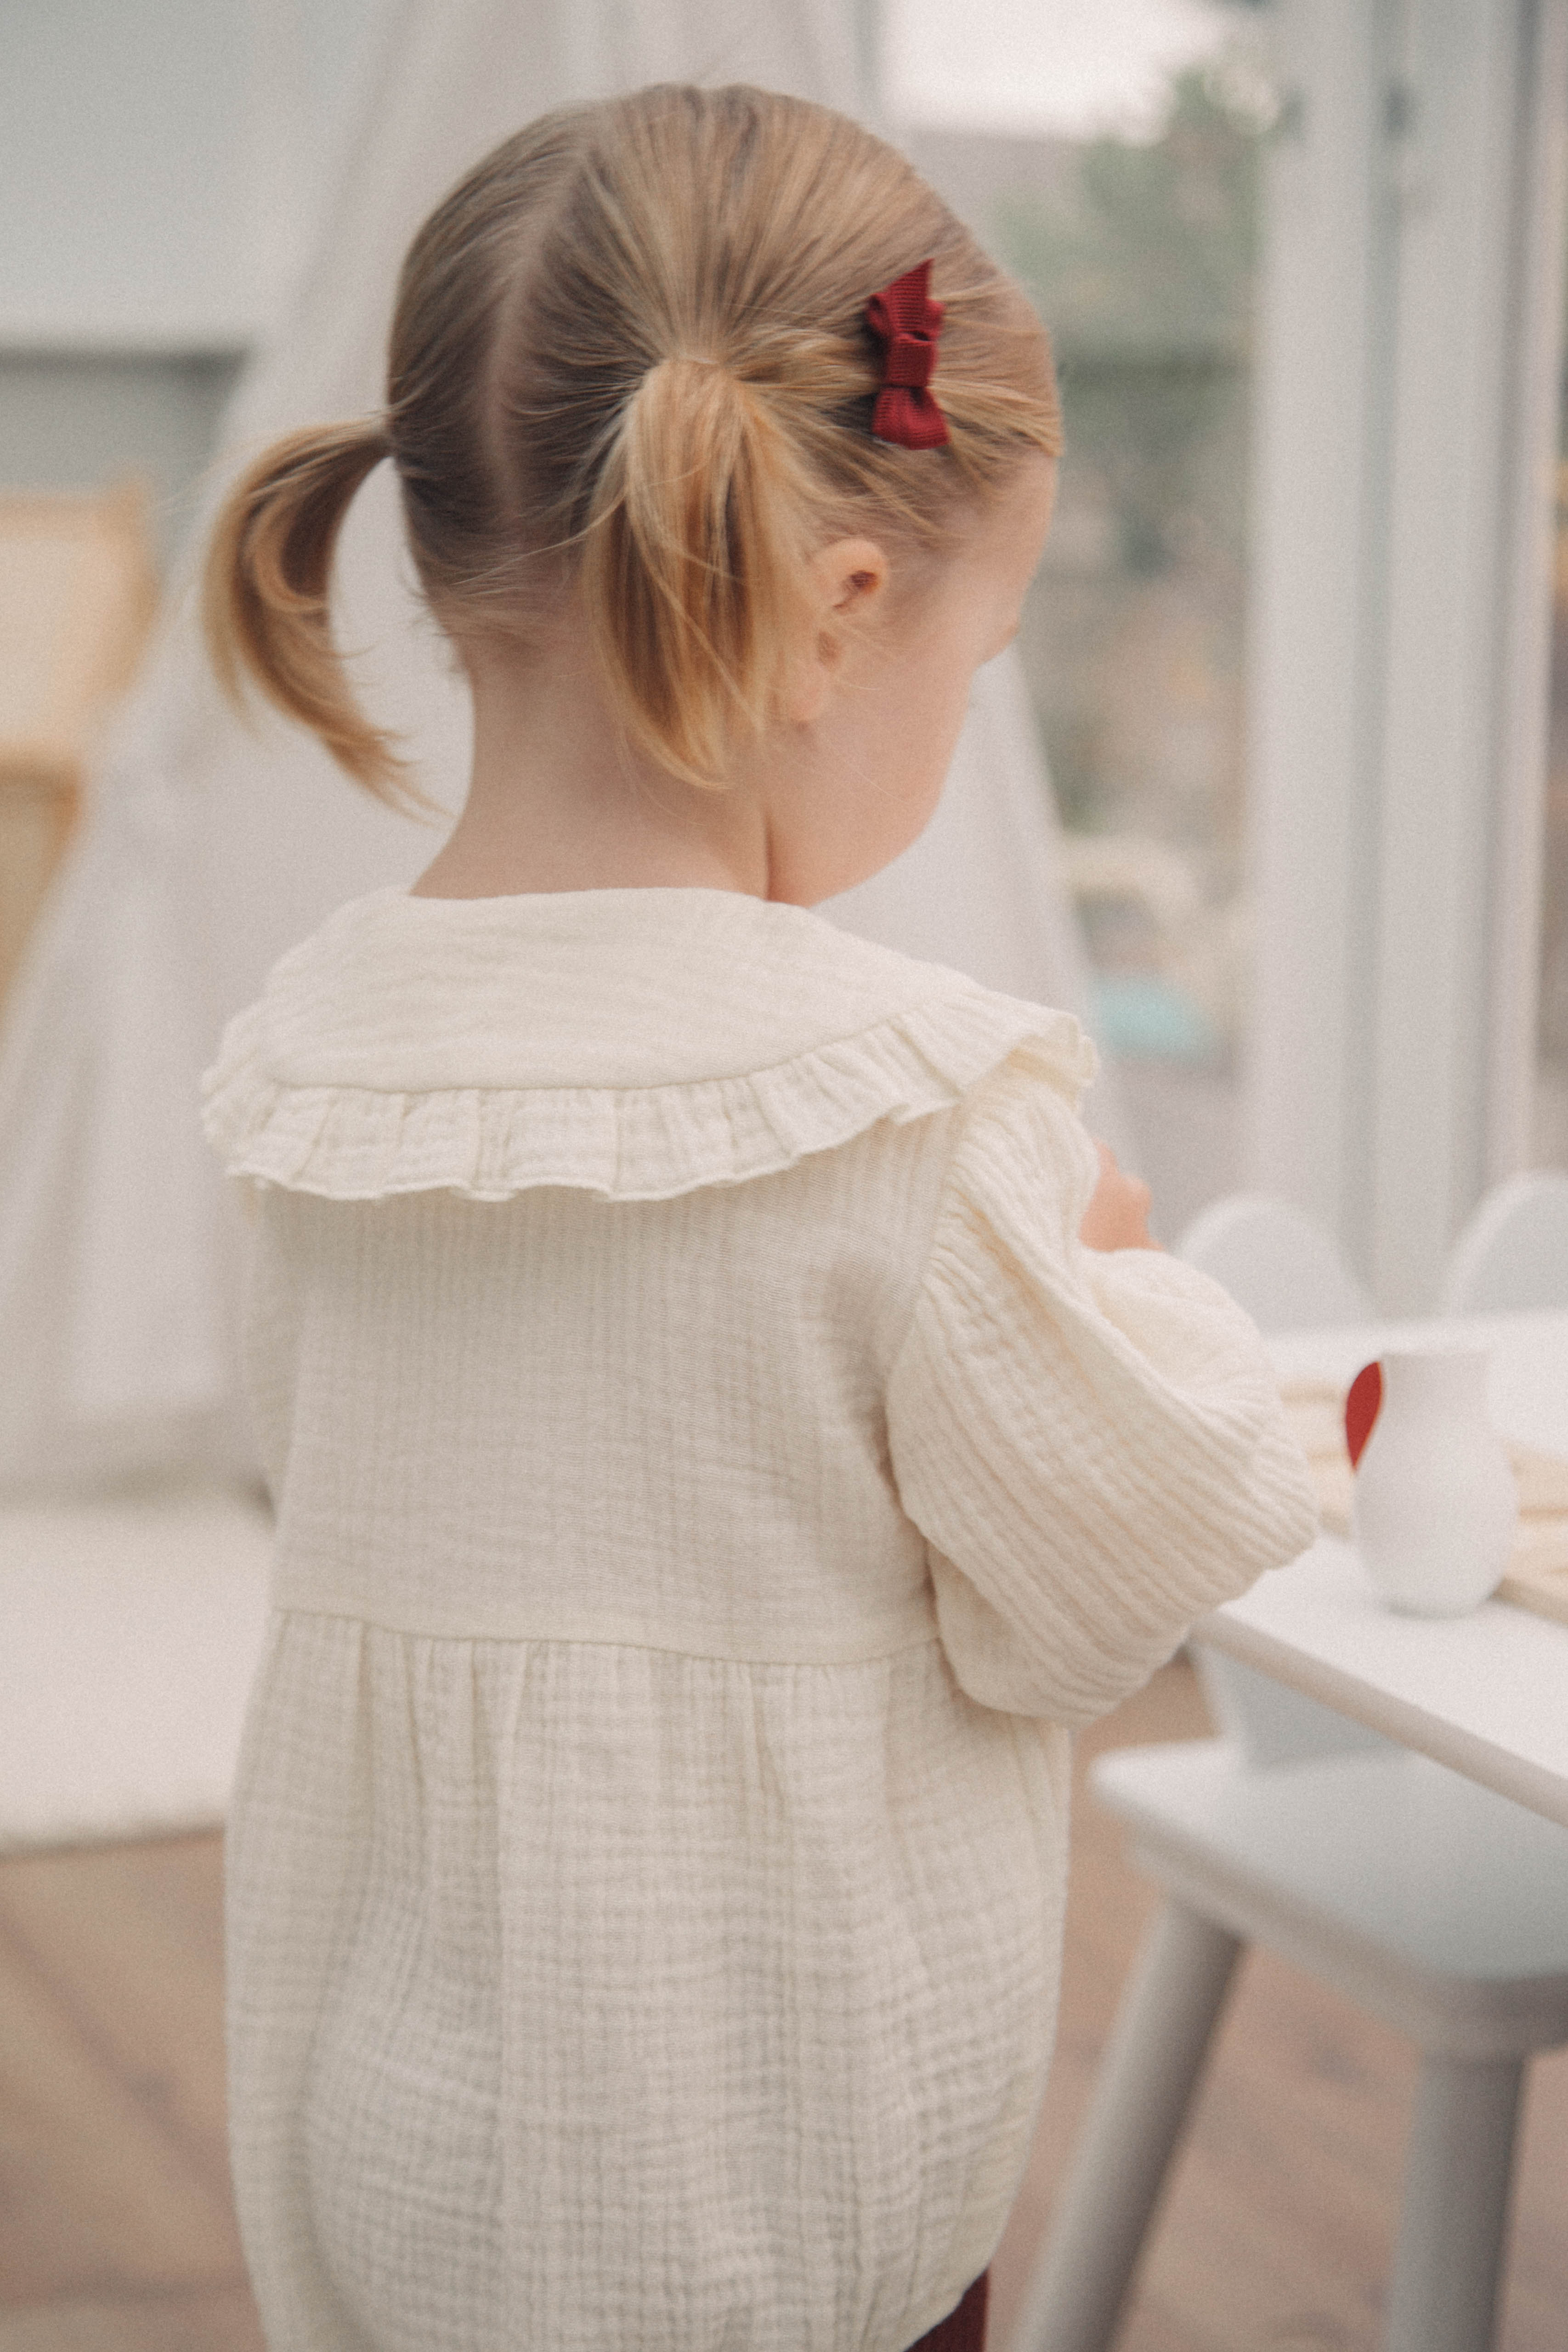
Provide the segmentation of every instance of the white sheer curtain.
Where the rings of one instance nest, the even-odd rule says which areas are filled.
[[[228,1016],[254,995],[272,961],[345,898],[412,878],[432,856],[439,835],[391,814],[348,784],[310,736],[264,719],[247,729],[219,702],[202,656],[192,591],[200,530],[174,584],[159,642],[94,779],[85,819],[12,995],[0,1051],[0,1319],[12,1376],[0,1386],[0,1487],[75,1485],[173,1465],[246,1475],[254,1461],[239,1393],[235,1334],[241,1229],[197,1130],[197,1079]],[[283,429],[378,406],[394,279],[410,234],[447,185],[495,141],[549,106],[657,79],[752,80],[864,111],[850,0],[399,0],[342,184],[287,314],[236,393],[207,506],[245,454]],[[983,675],[946,796],[925,836],[885,874],[821,910],[846,926],[1026,997],[1084,1008],[1087,975],[1057,866],[1049,798],[1017,669],[1007,656]],[[413,591],[387,468],[354,501],[339,561],[340,622],[368,708],[405,730],[430,786],[455,814],[462,795],[468,738],[466,698]],[[1126,1137],[1102,1084],[1094,1122],[1125,1152]]]

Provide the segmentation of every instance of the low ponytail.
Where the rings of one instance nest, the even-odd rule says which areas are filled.
[[[768,395],[714,361],[675,357],[651,367],[625,406],[598,476],[583,552],[583,598],[604,668],[632,737],[665,768],[700,786],[717,787],[737,735],[761,734],[772,719],[804,604],[805,520],[810,498],[785,434],[771,412]]]
[[[206,561],[203,614],[208,647],[220,685],[237,706],[248,679],[283,713],[312,729],[348,774],[395,806],[428,807],[394,749],[395,737],[371,724],[357,705],[333,638],[330,613],[330,582],[335,544],[350,502],[363,480],[391,449],[384,429],[369,422],[300,429],[273,445],[237,482],[221,509]]]

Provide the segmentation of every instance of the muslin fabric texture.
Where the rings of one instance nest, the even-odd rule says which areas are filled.
[[[1145,1680],[1198,1615],[1311,1540],[1316,1504],[1256,1329],[1215,1284],[1159,1253],[1089,1253],[1077,1239],[1097,1164],[1075,1107],[1093,1056],[1073,1020],[846,934],[807,910],[717,889],[647,887],[444,902],[386,890],[352,903],[282,961],[207,1075],[206,1131],[257,1198],[247,1348],[251,1401],[279,1516],[272,1612],[236,1780],[227,1848],[231,2138],[240,2231],[273,2352],[900,2352],[950,2311],[991,2258],[1021,2176],[1053,2042],[1066,1866],[1068,1736]]]

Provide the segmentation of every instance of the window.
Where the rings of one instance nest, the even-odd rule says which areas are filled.
[[[1057,349],[1067,435],[1057,513],[1019,646],[1068,845],[1068,869],[1095,971],[1098,1027],[1119,1066],[1161,1232],[1171,1239],[1205,1202],[1240,1181],[1239,1045],[1247,1006],[1248,912],[1243,889],[1247,449],[1260,143],[1271,118],[1272,96],[1236,9],[1152,0],[1049,7],[998,0],[961,14],[931,0],[894,0],[887,20],[886,91],[915,161],[1036,299]]]

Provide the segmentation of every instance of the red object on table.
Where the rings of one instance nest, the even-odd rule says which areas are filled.
[[[1362,1368],[1352,1383],[1346,1398],[1344,1419],[1348,1450],[1352,1468],[1357,1465],[1375,1423],[1382,1402],[1382,1377],[1380,1361],[1373,1360]]]

